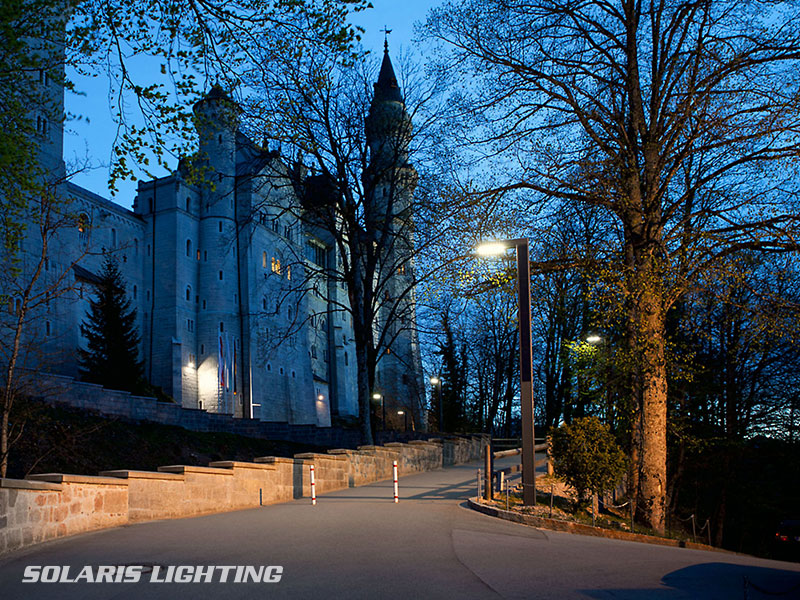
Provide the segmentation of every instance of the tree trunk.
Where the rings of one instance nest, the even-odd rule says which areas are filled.
[[[666,428],[667,424],[667,380],[665,358],[665,339],[664,318],[661,299],[656,291],[651,288],[642,291],[638,305],[639,321],[638,342],[642,371],[641,449],[638,511],[647,525],[660,533],[664,532],[665,503],[667,480],[666,460],[667,452]]]

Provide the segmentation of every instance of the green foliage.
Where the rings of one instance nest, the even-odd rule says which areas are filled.
[[[87,349],[80,351],[81,374],[84,380],[110,387],[138,393],[144,392],[143,367],[138,357],[139,336],[135,329],[136,313],[126,295],[124,283],[116,261],[109,256],[105,262],[101,280],[98,286],[96,299],[92,301],[87,320],[81,324],[81,331],[87,339]]]
[[[555,460],[554,469],[556,474],[561,477],[577,491],[579,505],[585,504],[588,493],[601,493],[616,486],[620,481],[626,469],[626,458],[608,427],[595,417],[586,417],[560,427],[552,433],[552,450]]]

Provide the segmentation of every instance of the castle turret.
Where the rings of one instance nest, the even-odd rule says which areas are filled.
[[[404,414],[410,411],[421,419],[422,374],[416,328],[413,267],[412,200],[417,181],[416,169],[408,162],[412,127],[389,55],[387,43],[369,112],[365,122],[365,131],[370,154],[370,162],[363,182],[367,194],[366,213],[377,238],[388,232],[394,238],[390,244],[386,244],[381,259],[382,267],[379,279],[381,302],[378,318],[390,331],[389,338],[395,340],[378,363],[375,392],[383,396],[390,425],[400,409]]]
[[[198,394],[204,409],[237,415],[241,409],[241,373],[237,372],[237,364],[241,356],[236,214],[236,139],[239,121],[239,108],[219,86],[214,86],[206,96],[194,105],[194,110],[200,142],[197,168],[202,189],[199,211],[200,223],[198,252],[201,260],[198,281],[200,306],[198,314],[197,343],[203,347],[204,360],[198,365]]]

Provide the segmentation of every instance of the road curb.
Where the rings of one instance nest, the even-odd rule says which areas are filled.
[[[737,554],[737,553],[700,543],[672,539],[620,531],[615,531],[574,522],[553,519],[524,514],[513,511],[508,511],[477,502],[472,498],[468,498],[467,503],[469,508],[490,516],[542,529],[596,537],[666,546],[718,552],[728,554]]]

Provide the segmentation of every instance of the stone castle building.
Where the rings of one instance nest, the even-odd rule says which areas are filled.
[[[292,171],[277,152],[262,149],[240,130],[236,105],[216,86],[194,106],[198,129],[201,183],[193,176],[186,160],[171,175],[140,183],[130,211],[66,180],[57,187],[78,224],[60,229],[49,242],[42,281],[62,285],[70,290],[31,309],[27,334],[40,356],[27,356],[23,362],[62,375],[78,376],[77,349],[86,344],[80,332],[105,256],[116,257],[132,304],[136,309],[146,378],[184,407],[269,421],[330,426],[332,417],[358,415],[356,367],[352,320],[346,286],[328,273],[342,259],[330,234],[303,217],[307,203],[324,201],[325,188],[308,177],[300,192]],[[369,199],[375,214],[387,215],[387,188],[404,210],[390,210],[399,227],[407,219],[417,174],[407,162],[407,146],[392,154],[387,151],[393,120],[407,124],[409,117],[386,50],[366,126],[372,166],[400,158],[399,180],[377,182]],[[375,389],[391,414],[417,405],[423,387],[412,294],[408,296],[406,324],[413,325],[397,333],[389,351],[379,362]],[[52,176],[63,176],[63,118],[63,91],[44,75],[33,84],[42,86],[54,105],[36,117],[41,164]],[[21,279],[37,267],[42,242],[30,227],[22,244]],[[9,308],[4,318],[14,320],[20,305],[6,272],[3,277]],[[410,285],[410,275],[404,267],[397,269],[387,295]],[[392,252],[410,252],[408,239],[394,245]]]

